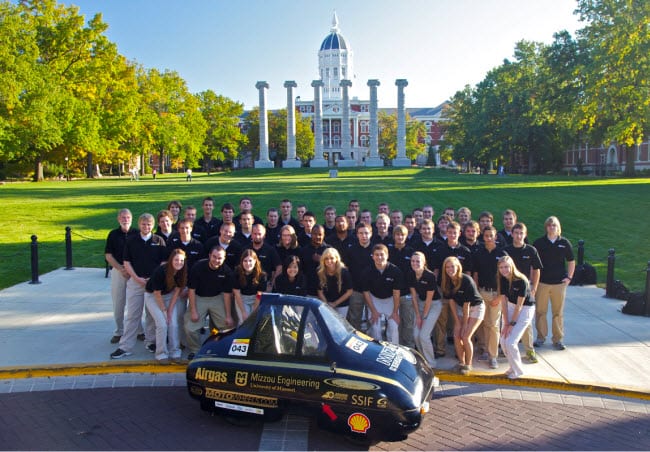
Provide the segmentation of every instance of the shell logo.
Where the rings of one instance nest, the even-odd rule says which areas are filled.
[[[361,413],[356,412],[350,415],[347,422],[352,432],[361,433],[365,433],[369,429],[371,425],[369,420],[367,416]]]

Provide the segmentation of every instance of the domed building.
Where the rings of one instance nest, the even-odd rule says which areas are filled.
[[[368,87],[365,81],[361,83],[356,80],[353,68],[353,51],[350,43],[341,32],[337,15],[334,12],[330,31],[323,40],[318,51],[318,68],[320,79],[323,83],[321,98],[322,102],[322,113],[323,155],[315,158],[323,158],[332,166],[363,166],[369,151],[370,123],[369,100],[362,100],[351,94],[364,92],[369,97]],[[407,108],[406,110],[411,119],[421,121],[425,124],[427,135],[424,140],[427,145],[435,147],[441,139],[441,130],[439,126],[443,104],[433,108]],[[340,85],[342,80],[350,80],[352,84],[348,89],[350,107],[349,111],[350,147],[343,146],[343,89]],[[314,117],[315,109],[313,100],[296,99],[296,109],[300,111],[303,117]],[[393,115],[397,109],[378,109]],[[380,82],[393,84],[394,80]]]

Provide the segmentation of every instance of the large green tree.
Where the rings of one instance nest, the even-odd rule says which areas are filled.
[[[205,153],[203,157],[205,169],[209,170],[209,163],[213,160],[223,161],[236,159],[242,146],[248,142],[248,137],[242,133],[239,125],[241,116],[243,112],[243,104],[234,101],[224,96],[218,95],[209,89],[197,94],[200,105],[200,110],[207,125],[206,135],[204,145]]]
[[[185,81],[174,71],[167,71],[161,72],[156,69],[151,69],[139,75],[139,88],[146,111],[140,115],[142,131],[142,136],[140,142],[142,152],[149,153],[158,153],[161,164],[160,171],[164,173],[165,169],[166,156],[173,160],[181,160],[185,162],[185,166],[191,168],[196,166],[204,153],[207,124],[200,110],[200,101],[196,96],[189,92]]]
[[[633,174],[634,146],[640,144],[647,135],[650,125],[650,2],[643,0],[579,0],[576,12],[587,25],[577,33],[587,54],[580,69],[584,75],[584,102],[579,105],[580,120],[594,142],[617,142],[628,148],[626,173]]]
[[[287,153],[287,118],[286,109],[282,109],[268,112],[268,121],[269,151],[271,159],[275,160],[276,164],[286,159]],[[303,118],[299,111],[295,111],[296,129],[296,154],[298,158],[304,161],[308,160],[314,156],[314,138],[311,126],[311,122],[310,118]],[[245,121],[249,143],[249,148],[253,150],[253,154],[255,158],[259,155],[259,108],[255,108],[247,114]]]

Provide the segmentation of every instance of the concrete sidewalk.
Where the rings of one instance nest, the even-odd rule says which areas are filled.
[[[152,354],[145,350],[143,343],[139,342],[128,360],[111,361],[109,355],[117,346],[109,343],[114,327],[110,294],[110,279],[104,278],[104,269],[79,268],[69,271],[57,270],[40,277],[41,284],[33,285],[25,283],[0,291],[0,378],[95,373],[137,372],[148,371],[165,373],[182,371],[182,366],[160,366],[155,364]],[[569,287],[565,309],[566,351],[555,351],[550,344],[538,349],[539,364],[525,364],[525,377],[513,382],[497,376],[507,370],[506,358],[499,358],[500,369],[490,370],[485,363],[475,363],[473,375],[465,377],[450,372],[456,361],[452,358],[439,358],[436,373],[442,381],[488,382],[598,392],[628,393],[637,397],[650,398],[650,318],[624,315],[620,312],[623,302],[604,298],[604,289],[589,287]],[[454,356],[451,345],[447,356]]]

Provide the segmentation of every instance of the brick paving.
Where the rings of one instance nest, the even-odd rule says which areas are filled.
[[[232,425],[222,418],[201,411],[197,403],[187,395],[183,375],[122,374],[114,375],[22,379],[3,381],[0,387],[0,450],[344,450],[369,450],[347,441],[341,436],[319,429],[309,417],[294,413],[275,423],[252,422],[244,426]],[[494,385],[443,383],[431,404],[432,409],[420,429],[401,442],[375,444],[372,450],[650,450],[650,401],[547,390],[516,389]]]

